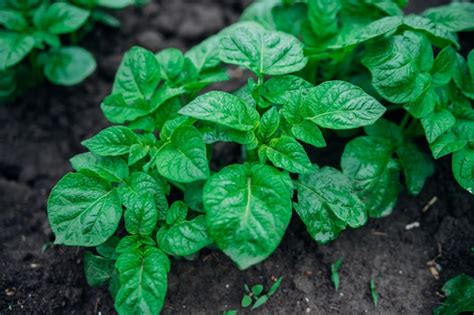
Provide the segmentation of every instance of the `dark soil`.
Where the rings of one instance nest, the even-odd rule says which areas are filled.
[[[140,44],[152,50],[173,47],[185,49],[237,19],[246,1],[183,1],[157,1],[141,9],[129,9],[119,15],[124,24],[120,32],[101,27],[84,42],[96,55],[99,65],[97,73],[83,84],[74,88],[43,87],[31,92],[25,97],[8,106],[0,106],[0,313],[75,314],[113,314],[113,303],[106,289],[87,287],[82,268],[82,249],[51,245],[54,238],[48,225],[46,213],[46,202],[49,191],[58,179],[69,170],[68,158],[84,150],[79,143],[108,125],[98,106],[110,89],[113,76],[124,51],[134,44]],[[457,186],[451,175],[449,158],[437,162],[436,175],[429,180],[422,193],[416,198],[403,194],[393,214],[387,218],[371,221],[364,228],[344,232],[338,240],[326,246],[317,246],[308,236],[300,220],[295,215],[281,246],[267,261],[241,273],[222,253],[205,250],[196,261],[173,261],[164,313],[218,314],[227,309],[239,309],[244,283],[270,285],[276,277],[284,276],[282,287],[259,312],[263,314],[361,314],[428,314],[441,300],[438,291],[444,281],[461,272],[474,275],[474,254],[469,251],[474,244],[474,197]],[[345,259],[341,271],[341,288],[337,293],[330,284],[329,265],[341,256]],[[370,297],[369,283],[372,276],[375,281],[380,298],[378,307],[374,307]],[[440,269],[438,280],[426,264],[434,258]],[[438,199],[426,212],[421,211],[434,198]],[[406,225],[418,221],[419,227],[407,230]],[[323,158],[324,163],[335,162]]]

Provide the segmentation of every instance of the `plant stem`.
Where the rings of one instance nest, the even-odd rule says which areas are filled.
[[[410,114],[407,112],[402,119],[401,124],[400,122],[400,127],[401,129],[405,129],[406,126],[410,118]]]

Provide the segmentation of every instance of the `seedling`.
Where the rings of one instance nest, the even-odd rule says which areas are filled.
[[[243,285],[246,292],[242,298],[241,305],[244,309],[252,305],[252,310],[257,308],[265,304],[268,300],[277,290],[281,284],[283,278],[281,276],[272,286],[266,294],[262,295],[264,289],[263,285],[259,284],[255,285],[250,289],[247,284]]]
[[[343,258],[339,258],[337,261],[332,264],[331,265],[331,280],[333,283],[334,287],[336,291],[339,289],[339,285],[340,281],[339,272],[338,272],[343,262]]]
[[[135,3],[135,0],[116,1],[112,0],[78,0],[70,1],[26,0],[21,1],[13,0],[5,0],[0,3],[0,76],[0,100],[7,100],[16,96],[26,89],[45,79],[55,84],[68,86],[78,84],[94,72],[96,65],[94,58],[88,51],[81,47],[77,46],[78,39],[93,28],[94,24],[98,22],[117,27],[120,23],[106,10],[119,9]],[[63,42],[70,43],[64,47]],[[68,34],[69,40],[64,39]]]
[[[378,304],[379,297],[377,291],[376,292],[376,287],[375,282],[373,278],[371,278],[370,283],[370,292],[372,300],[375,306],[379,305]]]

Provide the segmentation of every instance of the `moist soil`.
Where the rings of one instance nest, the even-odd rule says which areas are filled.
[[[0,314],[114,314],[113,302],[105,288],[89,288],[84,278],[82,260],[83,249],[51,245],[54,239],[47,221],[46,202],[50,189],[62,175],[71,170],[67,159],[84,150],[79,143],[108,125],[99,108],[100,101],[109,93],[114,74],[124,52],[135,43],[156,51],[168,47],[188,48],[237,19],[247,1],[193,1],[156,1],[142,8],[127,9],[118,15],[123,24],[120,30],[99,28],[83,42],[95,55],[98,61],[98,71],[82,85],[72,88],[63,88],[44,85],[11,104],[0,107]],[[403,193],[391,216],[371,221],[361,229],[344,231],[339,239],[325,246],[316,245],[310,238],[296,214],[278,250],[264,262],[245,271],[240,271],[220,252],[205,249],[195,261],[173,260],[164,314],[219,314],[228,309],[236,309],[245,313],[240,307],[244,284],[253,285],[261,282],[268,288],[277,277],[284,277],[283,283],[275,295],[255,313],[266,314],[427,314],[442,301],[439,291],[444,281],[461,272],[474,275],[474,254],[470,250],[474,243],[474,197],[460,188],[452,178],[449,157],[437,162],[435,175],[429,179],[421,194],[415,198]],[[335,147],[311,152],[313,159],[322,165],[336,165],[342,146],[338,139],[327,140]],[[329,267],[338,257],[345,260],[340,270],[341,288],[335,292],[330,280]],[[224,164],[235,151],[234,147],[220,146],[216,158]],[[369,284],[371,277],[375,282],[380,302],[375,308],[370,295]],[[415,222],[412,229],[405,228]]]

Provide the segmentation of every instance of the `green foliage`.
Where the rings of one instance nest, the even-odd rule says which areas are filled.
[[[453,153],[453,173],[461,186],[473,192],[474,112],[472,108],[474,68],[474,52],[465,58],[458,53],[459,45],[453,30],[470,30],[470,23],[436,22],[442,11],[428,11],[422,16],[402,16],[405,1],[274,1],[255,2],[243,15],[243,20],[210,37],[185,53],[175,49],[166,49],[155,54],[143,48],[133,47],[126,53],[117,73],[111,93],[100,105],[105,116],[114,124],[82,143],[90,151],[70,159],[75,172],[66,175],[51,192],[47,211],[57,244],[95,247],[100,256],[90,253],[86,262],[89,283],[96,285],[109,284],[118,313],[158,313],[163,306],[170,256],[192,258],[205,247],[218,248],[242,270],[264,260],[274,252],[284,236],[294,209],[313,239],[319,243],[332,241],[347,228],[357,228],[365,224],[369,217],[382,217],[391,213],[402,189],[416,196],[435,169],[432,160],[420,144],[424,138],[435,159]],[[341,170],[327,166],[318,167],[308,154],[309,150],[317,157],[328,140],[334,141],[334,133],[348,137],[340,162]],[[243,67],[249,77],[246,84],[234,91],[220,91],[206,86],[228,79],[225,70],[228,65]],[[281,279],[265,295],[261,286],[249,287],[241,305],[256,308],[264,304],[280,283]],[[237,143],[242,151],[242,156],[216,161],[212,151],[217,142]],[[18,55],[28,51],[30,38],[8,38],[19,43]],[[332,278],[337,289],[337,271],[342,261],[332,265]],[[454,3],[447,11],[467,17],[471,11],[459,12]],[[0,64],[12,63],[17,56],[0,57]],[[8,24],[17,23],[18,17],[8,14]],[[371,291],[375,298],[375,286],[372,280]],[[229,160],[240,162],[222,166]]]
[[[446,298],[442,305],[435,308],[433,312],[435,315],[439,315],[443,314],[448,315],[453,315],[462,313],[467,312],[474,312],[474,279],[469,276],[464,274],[460,274],[452,278],[445,283],[442,288],[442,291]]]
[[[330,272],[331,270],[331,280],[333,284],[336,291],[339,289],[340,279],[339,274],[339,270],[341,267],[343,262],[343,258],[339,258],[337,261],[332,264],[331,265]]]
[[[4,78],[0,86],[0,101],[10,100],[17,96],[30,87],[35,85],[45,79],[54,84],[68,86],[80,83],[94,72],[96,68],[95,58],[86,50],[77,46],[78,40],[94,27],[95,23],[102,23],[114,27],[120,26],[120,22],[107,11],[111,9],[121,9],[129,5],[135,4],[135,0],[112,1],[108,0],[30,1],[9,1],[0,2],[0,75]],[[64,36],[69,35],[69,40]]]
[[[376,292],[376,287],[375,282],[373,278],[371,278],[370,283],[370,294],[373,302],[376,307],[378,304],[379,297],[377,291]]]
[[[251,310],[258,308],[265,304],[273,294],[277,291],[281,284],[283,276],[276,280],[266,294],[262,294],[264,290],[264,286],[260,284],[255,285],[250,288],[247,284],[243,285],[246,292],[243,296],[241,301],[241,305],[243,308],[247,308],[251,306]]]

